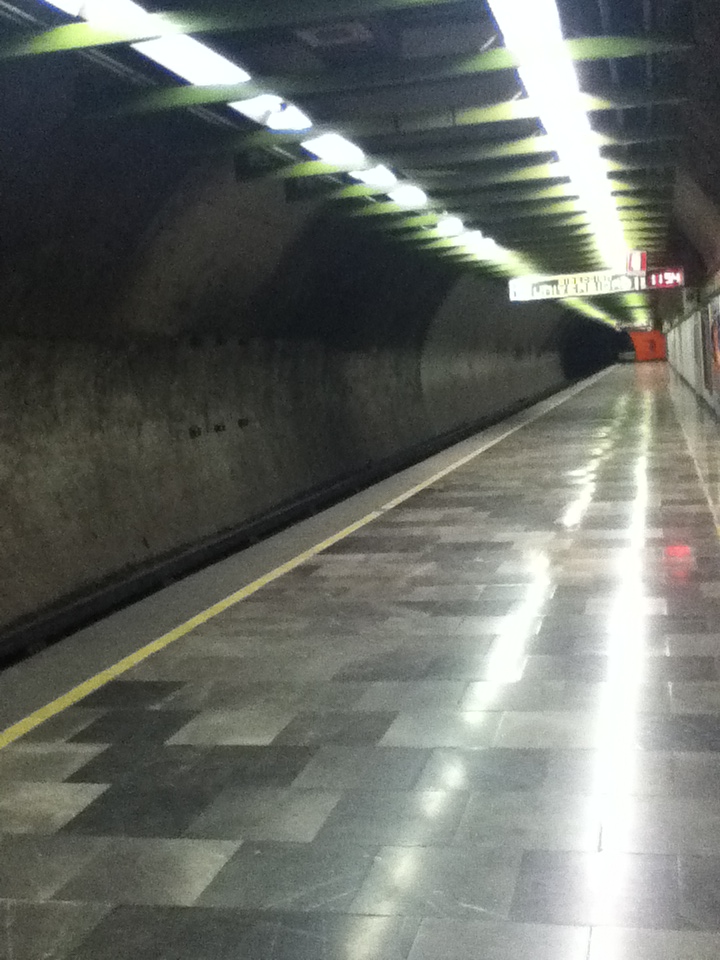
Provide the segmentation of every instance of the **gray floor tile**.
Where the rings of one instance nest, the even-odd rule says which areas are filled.
[[[423,919],[417,939],[411,951],[409,960],[484,960],[586,960],[590,930],[586,927],[569,927],[459,919]],[[609,960],[614,955],[606,954],[603,960]]]
[[[204,749],[204,754],[193,774],[202,782],[249,787],[254,786],[289,786],[311,760],[318,748],[298,745],[280,746],[271,744],[267,746],[214,746]]]
[[[525,680],[542,679],[560,679],[588,682],[599,682],[607,679],[609,665],[607,657],[595,655],[575,655],[561,656],[531,655],[527,659],[522,676]]]
[[[0,782],[7,780],[18,780],[42,782],[62,781],[71,776],[105,748],[94,745],[68,744],[60,742],[50,744],[28,742],[23,739],[4,748],[0,753]]]
[[[41,836],[27,835],[0,836],[0,899],[35,901],[42,901],[49,898],[103,848],[106,841],[97,838],[71,837],[61,835]]]
[[[715,960],[720,954],[720,934],[710,932],[636,929],[626,928],[596,927],[592,929],[588,960],[671,960]]]
[[[331,844],[304,844],[259,842],[244,844],[197,901],[199,906],[230,907],[249,909],[316,911],[331,913],[346,913],[375,859],[377,849],[345,843]]]
[[[690,928],[720,931],[720,856],[693,856],[681,855],[679,859],[680,915],[682,921],[681,926]]]
[[[341,797],[341,793],[315,790],[295,790],[291,791],[266,788],[251,790],[235,788],[229,788],[221,793],[219,797],[187,827],[186,835],[190,837],[216,839],[261,840],[288,841],[308,843],[314,839]]]
[[[618,756],[613,751],[587,750],[548,750],[547,755],[548,770],[545,785],[547,790],[601,796],[613,795],[670,796],[676,794],[681,780],[675,772],[676,758],[670,753],[630,750]]]
[[[720,714],[720,682],[673,682],[670,689],[671,694],[672,712],[676,714]]]
[[[476,793],[471,796],[453,841],[455,845],[465,848],[476,847],[528,850],[597,851],[600,843],[602,806],[595,798],[584,795],[557,793],[541,793],[526,791],[509,793]]]
[[[718,680],[717,661],[711,656],[686,656],[674,655],[665,657],[652,657],[647,659],[643,668],[644,676],[649,682],[658,681],[683,682],[713,682]]]
[[[81,942],[102,919],[109,909],[106,905],[70,903],[31,903],[0,899],[0,960],[63,960],[71,955],[76,945]]]
[[[582,711],[590,709],[596,709],[604,694],[603,683],[557,680],[534,680],[503,684],[484,681],[469,683],[460,705],[463,710],[536,711],[550,711],[569,710]]]
[[[647,853],[720,854],[720,798],[658,797],[633,797],[616,798],[604,803],[601,850]]]
[[[346,960],[351,957],[355,960],[406,960],[416,936],[420,921],[415,918],[398,917],[394,918],[351,915],[308,914],[267,914],[265,918],[257,921],[242,942],[247,956],[257,960],[335,960]]]
[[[396,713],[387,711],[363,712],[348,712],[305,713],[299,715],[286,726],[275,738],[273,743],[277,745],[301,745],[316,746],[335,743],[342,744],[374,744],[379,742],[396,717]]]
[[[491,712],[469,711],[428,711],[401,712],[389,727],[381,742],[382,746],[394,746],[427,748],[442,747],[458,747],[477,748],[491,746],[500,721],[500,714]]]
[[[463,681],[423,680],[408,682],[392,681],[376,682],[372,683],[355,705],[356,709],[365,711],[439,709],[456,709],[468,685]]]
[[[292,787],[303,789],[371,791],[413,790],[430,756],[430,751],[417,748],[383,747],[355,745],[332,744],[320,748],[294,782]]]
[[[209,710],[196,715],[185,724],[175,730],[168,740],[170,744],[223,745],[268,745],[293,718],[297,711],[278,706],[273,708],[267,707],[252,707],[236,710]],[[166,711],[162,716],[176,716],[175,711]]]
[[[93,709],[80,706],[73,706],[52,717],[24,735],[19,742],[23,744],[41,742],[55,742],[66,741],[104,715],[105,711],[99,708]]]
[[[427,764],[417,785],[418,789],[479,791],[487,793],[496,792],[538,790],[544,785],[548,770],[548,752],[541,750],[496,749],[464,750],[443,749],[435,751]]]
[[[54,833],[80,813],[105,791],[105,785],[96,784],[54,783],[11,781],[2,784],[0,788],[0,826],[5,833]]]
[[[409,847],[387,847],[382,849],[351,908],[353,912],[375,915],[433,917],[505,919],[508,914],[519,869],[520,855],[491,849],[479,857],[476,851],[451,850],[447,848],[413,846]]]
[[[717,800],[720,795],[720,753],[702,753],[682,752],[672,755],[672,766],[674,777],[674,787],[673,794],[677,796],[698,797],[705,797],[713,801]]]
[[[105,713],[71,736],[69,740],[76,743],[122,743],[130,741],[143,742],[164,742],[188,722],[194,714],[179,712],[162,712],[147,710],[113,710]]]
[[[160,743],[147,742],[140,744],[133,741],[105,746],[91,759],[68,777],[69,782],[117,784],[121,782],[135,784],[141,787],[148,785],[185,788],[198,776],[197,768],[210,753],[209,749],[191,745],[171,746]],[[203,777],[202,784],[207,785],[208,777]]]
[[[503,713],[493,743],[495,747],[522,749],[589,749],[598,745],[602,736],[602,728],[598,721],[596,714],[590,711],[549,711],[531,712],[515,711]]]
[[[231,857],[238,847],[238,843],[229,841],[178,839],[166,840],[144,839],[113,839],[89,864],[55,894],[56,899],[119,904],[191,905]]]
[[[565,925],[632,926],[663,929],[678,928],[680,898],[678,876],[677,857],[663,855],[530,851],[524,854],[510,916],[514,921]]]
[[[221,681],[191,682],[182,685],[181,689],[159,706],[163,709],[177,709],[202,711],[211,710],[236,710],[254,706],[302,710],[344,710],[353,708],[368,688],[369,684],[336,683],[328,681],[323,683],[266,682],[247,684],[235,684]]]
[[[212,801],[217,793],[215,785],[195,785],[189,786],[122,783],[113,785],[64,825],[64,832],[75,835],[175,838],[183,835],[189,826]]]
[[[407,681],[420,680],[427,676],[433,658],[431,653],[421,657],[409,650],[394,650],[383,654],[373,655],[359,659],[338,671],[332,678],[336,681],[352,681],[356,682],[375,681]]]
[[[418,845],[448,843],[456,833],[468,796],[458,791],[437,790],[433,791],[372,793],[351,791],[344,795],[328,818],[319,836],[320,840],[346,840],[368,845]]]
[[[720,752],[720,715],[702,714],[684,716],[662,717],[640,716],[634,734],[635,743],[640,749],[665,751]]]
[[[243,956],[244,942],[253,927],[254,917],[232,911],[167,906],[119,906],[108,913],[71,955],[70,960],[236,960]]]
[[[121,709],[139,709],[155,707],[182,687],[181,683],[150,681],[136,681],[125,679],[120,679],[106,684],[83,700],[83,707],[93,707],[116,710]]]

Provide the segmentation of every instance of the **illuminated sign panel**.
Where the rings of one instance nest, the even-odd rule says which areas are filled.
[[[599,296],[603,295],[667,289],[684,287],[685,280],[683,268],[672,267],[653,270],[640,274],[620,273],[610,270],[550,277],[540,276],[529,276],[512,279],[509,283],[510,300],[514,302]]]
[[[674,267],[648,271],[647,276],[647,289],[667,289],[684,287],[685,283],[684,269]]]
[[[630,276],[610,270],[548,277],[522,277],[509,281],[510,301],[522,301],[584,297],[638,291],[645,289],[645,276]]]

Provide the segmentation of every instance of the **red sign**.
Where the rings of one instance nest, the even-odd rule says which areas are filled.
[[[663,268],[663,269],[647,271],[647,289],[664,289],[684,287],[685,283],[684,270],[681,268]]]
[[[647,253],[643,251],[631,251],[627,257],[626,269],[628,274],[632,274],[637,275],[646,273],[647,267]]]

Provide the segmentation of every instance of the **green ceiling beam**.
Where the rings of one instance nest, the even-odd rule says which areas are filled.
[[[413,229],[425,226],[433,226],[437,221],[437,213],[432,214],[409,215],[401,219],[389,220],[382,220],[379,227],[384,230],[392,231],[408,229]]]
[[[460,127],[469,127],[508,120],[527,119],[537,119],[537,112],[531,108],[528,98],[521,100],[510,100],[483,107],[422,116],[414,119],[401,118],[381,119],[377,118],[361,120],[350,117],[339,125],[347,136],[390,136],[394,138],[407,134],[434,131],[440,132]],[[673,105],[685,102],[685,97],[654,94],[646,91],[636,91],[604,97],[587,94],[583,95],[586,106],[590,105],[594,110],[615,110],[630,107]],[[231,151],[254,147],[290,146],[308,137],[308,132],[274,132],[266,130],[255,130],[247,133],[240,133],[218,145],[217,149]],[[317,134],[336,129],[336,125],[327,122],[314,128],[313,133]],[[191,87],[181,87],[176,89],[198,91],[198,96],[202,96],[202,91],[219,88]],[[372,149],[375,154],[385,154],[381,143]],[[402,147],[393,146],[391,152],[401,152]],[[236,91],[233,96],[237,100],[237,88],[232,88]]]
[[[574,193],[569,183],[561,183],[553,185],[540,187],[514,187],[512,191],[491,189],[474,191],[472,196],[473,202],[478,204],[482,201],[486,206],[490,207],[555,200],[567,200],[577,198],[577,193]],[[433,190],[434,196],[443,196],[447,194],[441,186],[436,186]]]
[[[382,195],[387,193],[387,188],[382,188],[359,183],[338,188],[332,188],[328,194],[328,199],[335,200],[353,200]]]
[[[310,160],[297,163],[290,163],[286,166],[278,170],[272,172],[270,175],[276,178],[283,179],[295,179],[318,176],[330,176],[345,173],[355,168],[356,164],[351,164],[343,166],[334,165],[320,160]]]
[[[407,216],[409,211],[400,207],[394,202],[389,201],[387,202],[380,202],[368,204],[363,207],[353,211],[349,215],[355,217],[397,216]]]
[[[580,214],[584,212],[582,207],[577,200],[569,200],[548,203],[541,206],[534,206],[529,209],[520,204],[512,209],[503,208],[499,210],[488,210],[484,212],[483,218],[487,223],[500,222],[517,219],[544,219],[555,216]]]
[[[538,114],[529,98],[522,98],[479,107],[428,115],[396,117],[381,119],[376,117],[365,119],[346,118],[340,123],[359,136],[401,135],[407,133],[434,131],[509,121],[538,119]],[[681,104],[687,101],[687,96],[662,94],[658,92],[641,90],[615,93],[606,95],[581,94],[581,102],[587,112],[606,111],[652,106]]]
[[[619,217],[621,223],[628,224],[648,226],[663,225],[667,223],[668,217],[668,213],[652,214],[640,213],[635,210],[630,212],[620,212]]]
[[[0,48],[0,60],[28,56],[75,51],[154,39],[167,34],[196,33],[208,28],[213,22],[202,16],[165,13],[155,13],[143,18],[141,26],[115,27],[101,27],[85,22],[74,22],[45,31],[28,35],[2,44]]]
[[[516,169],[500,170],[484,174],[472,179],[473,186],[483,183],[493,184],[504,183],[515,183],[538,179],[550,179],[560,175],[555,173],[555,164],[544,163],[540,164],[530,164]],[[316,160],[309,160],[296,163],[290,163],[279,170],[271,172],[271,176],[287,179],[315,176],[326,176],[344,173],[353,168],[354,164],[339,166]],[[635,168],[638,164],[615,160],[609,162],[609,168],[614,171]],[[463,187],[459,187],[457,193],[462,192]],[[435,192],[443,193],[442,188]],[[665,163],[670,164],[669,158]],[[642,206],[641,202],[635,206]],[[652,161],[658,163],[663,161]]]
[[[483,160],[495,160],[544,153],[550,153],[554,151],[551,138],[545,134],[520,139],[483,145],[449,145],[440,148],[403,152],[402,147],[397,150],[398,155],[402,155],[405,168],[420,170],[427,166],[431,167],[437,165],[448,166]],[[393,156],[394,150],[388,154]]]
[[[533,136],[498,142],[454,145],[450,144],[444,147],[404,150],[401,144],[396,150],[385,150],[384,155],[392,157],[395,153],[403,157],[404,167],[417,170],[437,165],[447,167],[485,160],[500,160],[521,156],[555,152],[555,147],[552,138],[544,133]],[[598,133],[603,152],[609,155],[628,146],[663,143],[681,139],[681,132],[656,132],[648,131],[617,137]]]
[[[496,240],[508,245],[532,244],[534,241],[542,244],[558,239],[585,237],[594,237],[594,232],[588,225],[568,226],[561,224],[529,224],[520,231],[516,222],[512,224],[514,229],[505,231],[496,231]]]
[[[417,83],[442,81],[517,68],[519,64],[516,57],[507,49],[499,47],[468,57],[431,57],[400,61],[391,65],[374,64],[329,70],[325,75],[316,72],[303,77],[291,74],[271,78],[277,87],[294,95],[330,93]],[[685,44],[659,37],[599,36],[569,40],[564,43],[567,51],[573,61],[588,61],[645,56],[656,54],[681,54],[692,48]]]
[[[616,204],[619,209],[635,207],[647,207],[649,208],[663,206],[671,207],[673,202],[671,197],[647,197],[630,195],[616,195]]]
[[[477,195],[468,195],[466,202],[456,196],[448,205],[455,207],[461,206],[491,215],[506,216],[510,218],[518,215],[527,216],[550,214],[567,211],[576,211],[582,209],[576,196],[560,196],[556,199],[538,199],[526,197],[507,197],[499,201],[483,197],[481,202]],[[616,199],[617,210],[647,211],[665,216],[672,204],[671,200],[664,201],[643,199],[620,195]],[[447,199],[443,191],[433,190],[433,196],[437,199]]]
[[[142,25],[129,24],[127,28],[99,29],[87,23],[74,23],[26,36],[4,46],[0,57],[19,56],[91,48],[120,43],[130,43],[161,36],[167,29],[167,24],[178,25],[180,32],[204,33],[239,32],[270,28],[301,26],[356,17],[369,16],[378,13],[452,5],[458,0],[303,0],[303,4],[272,2],[265,0],[245,0],[242,4],[231,6],[215,3],[204,4],[200,14],[188,17],[173,11],[155,13],[149,23],[143,19]]]
[[[288,97],[299,97],[400,85],[411,83],[444,80],[515,68],[518,62],[506,48],[496,48],[471,57],[426,58],[385,66],[379,64],[335,70],[325,75],[314,72],[306,76],[288,75],[262,77],[266,87]],[[579,61],[624,57],[644,56],[662,53],[680,53],[688,49],[687,45],[660,38],[634,37],[592,37],[567,41],[566,45],[573,59]],[[133,111],[152,111],[228,102],[243,96],[235,85],[230,87],[198,88],[181,87],[145,94],[133,102],[129,109]]]
[[[540,164],[531,164],[515,169],[503,168],[473,176],[467,175],[461,182],[446,184],[434,182],[430,180],[425,181],[430,191],[442,195],[447,198],[453,197],[457,198],[469,196],[479,188],[489,186],[540,180],[567,180],[559,164],[553,163],[542,163]],[[612,160],[607,162],[609,174],[627,171],[643,170],[650,166],[661,167],[671,167],[675,164],[669,159],[648,160],[645,164],[640,162]],[[571,189],[568,183],[566,189]]]

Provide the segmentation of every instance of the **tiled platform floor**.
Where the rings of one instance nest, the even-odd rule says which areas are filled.
[[[686,437],[712,497],[720,485],[720,430],[678,385],[669,391],[665,367],[621,368],[441,481],[0,752],[0,959],[5,960],[558,960],[716,960],[720,953],[720,554],[716,528]]]

